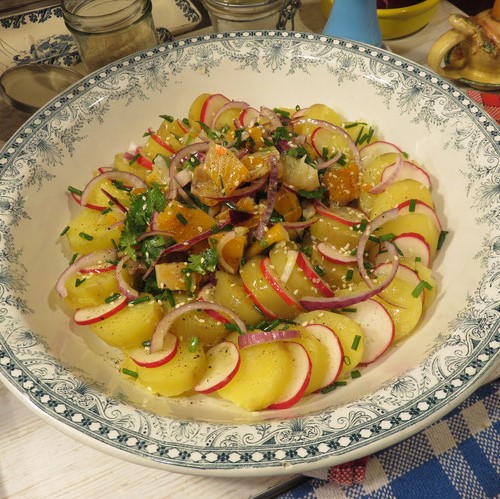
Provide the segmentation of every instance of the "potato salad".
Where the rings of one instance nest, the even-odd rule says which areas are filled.
[[[326,104],[287,108],[256,107],[220,94],[201,94],[190,106],[187,117],[163,115],[158,128],[145,130],[143,138],[115,156],[111,165],[97,167],[86,185],[68,187],[68,193],[79,206],[78,213],[62,232],[73,257],[56,283],[56,291],[73,312],[72,320],[122,352],[121,376],[160,397],[188,396],[198,393],[221,398],[249,411],[289,408],[311,393],[318,397],[363,375],[363,367],[379,359],[393,344],[413,333],[437,294],[431,265],[446,236],[433,205],[430,177],[421,164],[395,144],[380,139],[372,125],[361,121],[347,121]]]

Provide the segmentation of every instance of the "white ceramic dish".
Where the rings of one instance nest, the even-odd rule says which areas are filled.
[[[54,5],[0,18],[0,72],[14,65],[30,63],[48,63],[71,66],[76,64],[81,60],[72,37],[65,26],[60,6]],[[161,41],[171,41],[171,35],[179,35],[195,28],[202,20],[202,16],[196,7],[188,0],[153,0],[153,19]]]
[[[393,444],[413,434],[452,409],[479,385],[500,357],[499,309],[500,251],[498,180],[500,165],[500,131],[497,125],[461,92],[436,75],[383,50],[317,35],[285,32],[221,34],[175,42],[115,63],[81,81],[39,111],[13,136],[0,154],[0,295],[2,328],[0,338],[0,376],[11,390],[50,423],[93,446],[126,459],[179,472],[230,476],[296,473],[352,460]],[[362,118],[376,125],[383,138],[393,141],[425,165],[432,178],[437,209],[445,227],[450,232],[435,266],[440,290],[438,299],[414,335],[364,371],[363,376],[328,394],[309,397],[290,410],[270,413],[244,414],[206,397],[163,401],[134,390],[101,355],[109,349],[96,342],[85,328],[74,329],[68,316],[59,308],[52,285],[67,264],[58,235],[69,219],[72,204],[64,198],[67,185],[83,185],[90,169],[110,163],[115,153],[140,140],[145,129],[159,125],[158,114],[186,115],[189,104],[201,92],[219,92],[255,105],[290,106],[325,102],[350,119]]]

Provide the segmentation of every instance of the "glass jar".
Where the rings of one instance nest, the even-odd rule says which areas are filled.
[[[88,71],[93,71],[115,60],[135,52],[158,45],[158,35],[153,23],[151,0],[62,0],[62,10],[66,26],[75,39],[82,59]]]
[[[252,29],[276,29],[284,0],[204,0],[204,5],[208,12],[215,32],[247,30]]]

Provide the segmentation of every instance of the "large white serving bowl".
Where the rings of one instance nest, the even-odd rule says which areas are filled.
[[[114,455],[140,463],[186,473],[235,476],[295,473],[353,460],[403,440],[445,414],[472,393],[499,359],[500,209],[500,131],[496,123],[462,92],[431,72],[381,49],[318,35],[284,32],[218,34],[179,41],[124,59],[89,76],[50,103],[22,126],[0,153],[0,376],[9,388],[44,419],[77,438]],[[107,358],[113,351],[96,340],[85,327],[75,328],[54,294],[54,282],[67,264],[67,252],[59,236],[74,208],[65,193],[68,185],[83,186],[94,168],[111,163],[116,152],[126,150],[131,142],[141,142],[144,130],[160,125],[159,114],[186,116],[190,102],[201,92],[220,93],[256,106],[305,106],[317,102],[326,103],[350,120],[362,119],[375,125],[380,136],[401,146],[431,174],[436,207],[448,236],[434,266],[440,293],[415,334],[363,371],[362,376],[326,395],[313,395],[290,410],[246,414],[207,396],[161,400],[131,387]]]

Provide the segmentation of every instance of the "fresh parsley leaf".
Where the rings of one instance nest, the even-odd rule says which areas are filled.
[[[200,254],[193,254],[189,256],[188,261],[188,265],[183,269],[183,273],[190,274],[188,273],[195,272],[204,275],[210,272],[215,272],[218,262],[218,256],[217,251],[215,247],[206,250]]]

